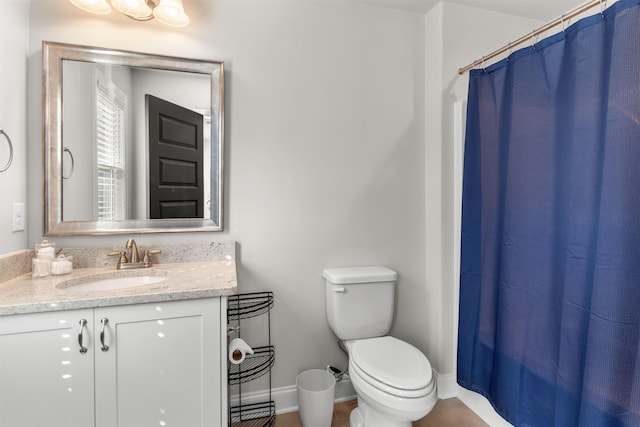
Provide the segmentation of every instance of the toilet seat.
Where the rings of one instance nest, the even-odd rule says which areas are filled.
[[[433,392],[435,384],[431,366],[428,360],[421,351],[410,344],[390,336],[379,337],[361,340],[356,340],[350,347],[350,370],[371,386],[394,396],[402,398],[416,398],[423,397]]]

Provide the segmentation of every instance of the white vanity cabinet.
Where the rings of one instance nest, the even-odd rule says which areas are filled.
[[[153,426],[218,427],[227,425],[226,358],[226,297],[210,298],[7,316],[0,317],[0,427],[62,426],[67,427],[134,427]]]

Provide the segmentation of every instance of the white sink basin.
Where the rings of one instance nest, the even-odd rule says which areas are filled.
[[[102,273],[76,278],[60,283],[56,287],[61,290],[82,291],[80,292],[91,291],[100,291],[125,289],[143,286],[161,282],[167,279],[167,272],[162,270],[138,271],[132,272],[122,272]]]

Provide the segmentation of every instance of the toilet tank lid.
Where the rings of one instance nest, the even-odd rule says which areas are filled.
[[[330,282],[336,284],[351,284],[373,282],[384,282],[397,280],[397,273],[389,268],[382,266],[361,266],[357,267],[346,267],[325,269],[323,272],[323,277]]]

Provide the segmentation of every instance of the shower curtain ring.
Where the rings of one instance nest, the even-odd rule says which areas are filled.
[[[606,8],[607,0],[600,0],[601,11],[601,15],[604,19],[604,12]]]

